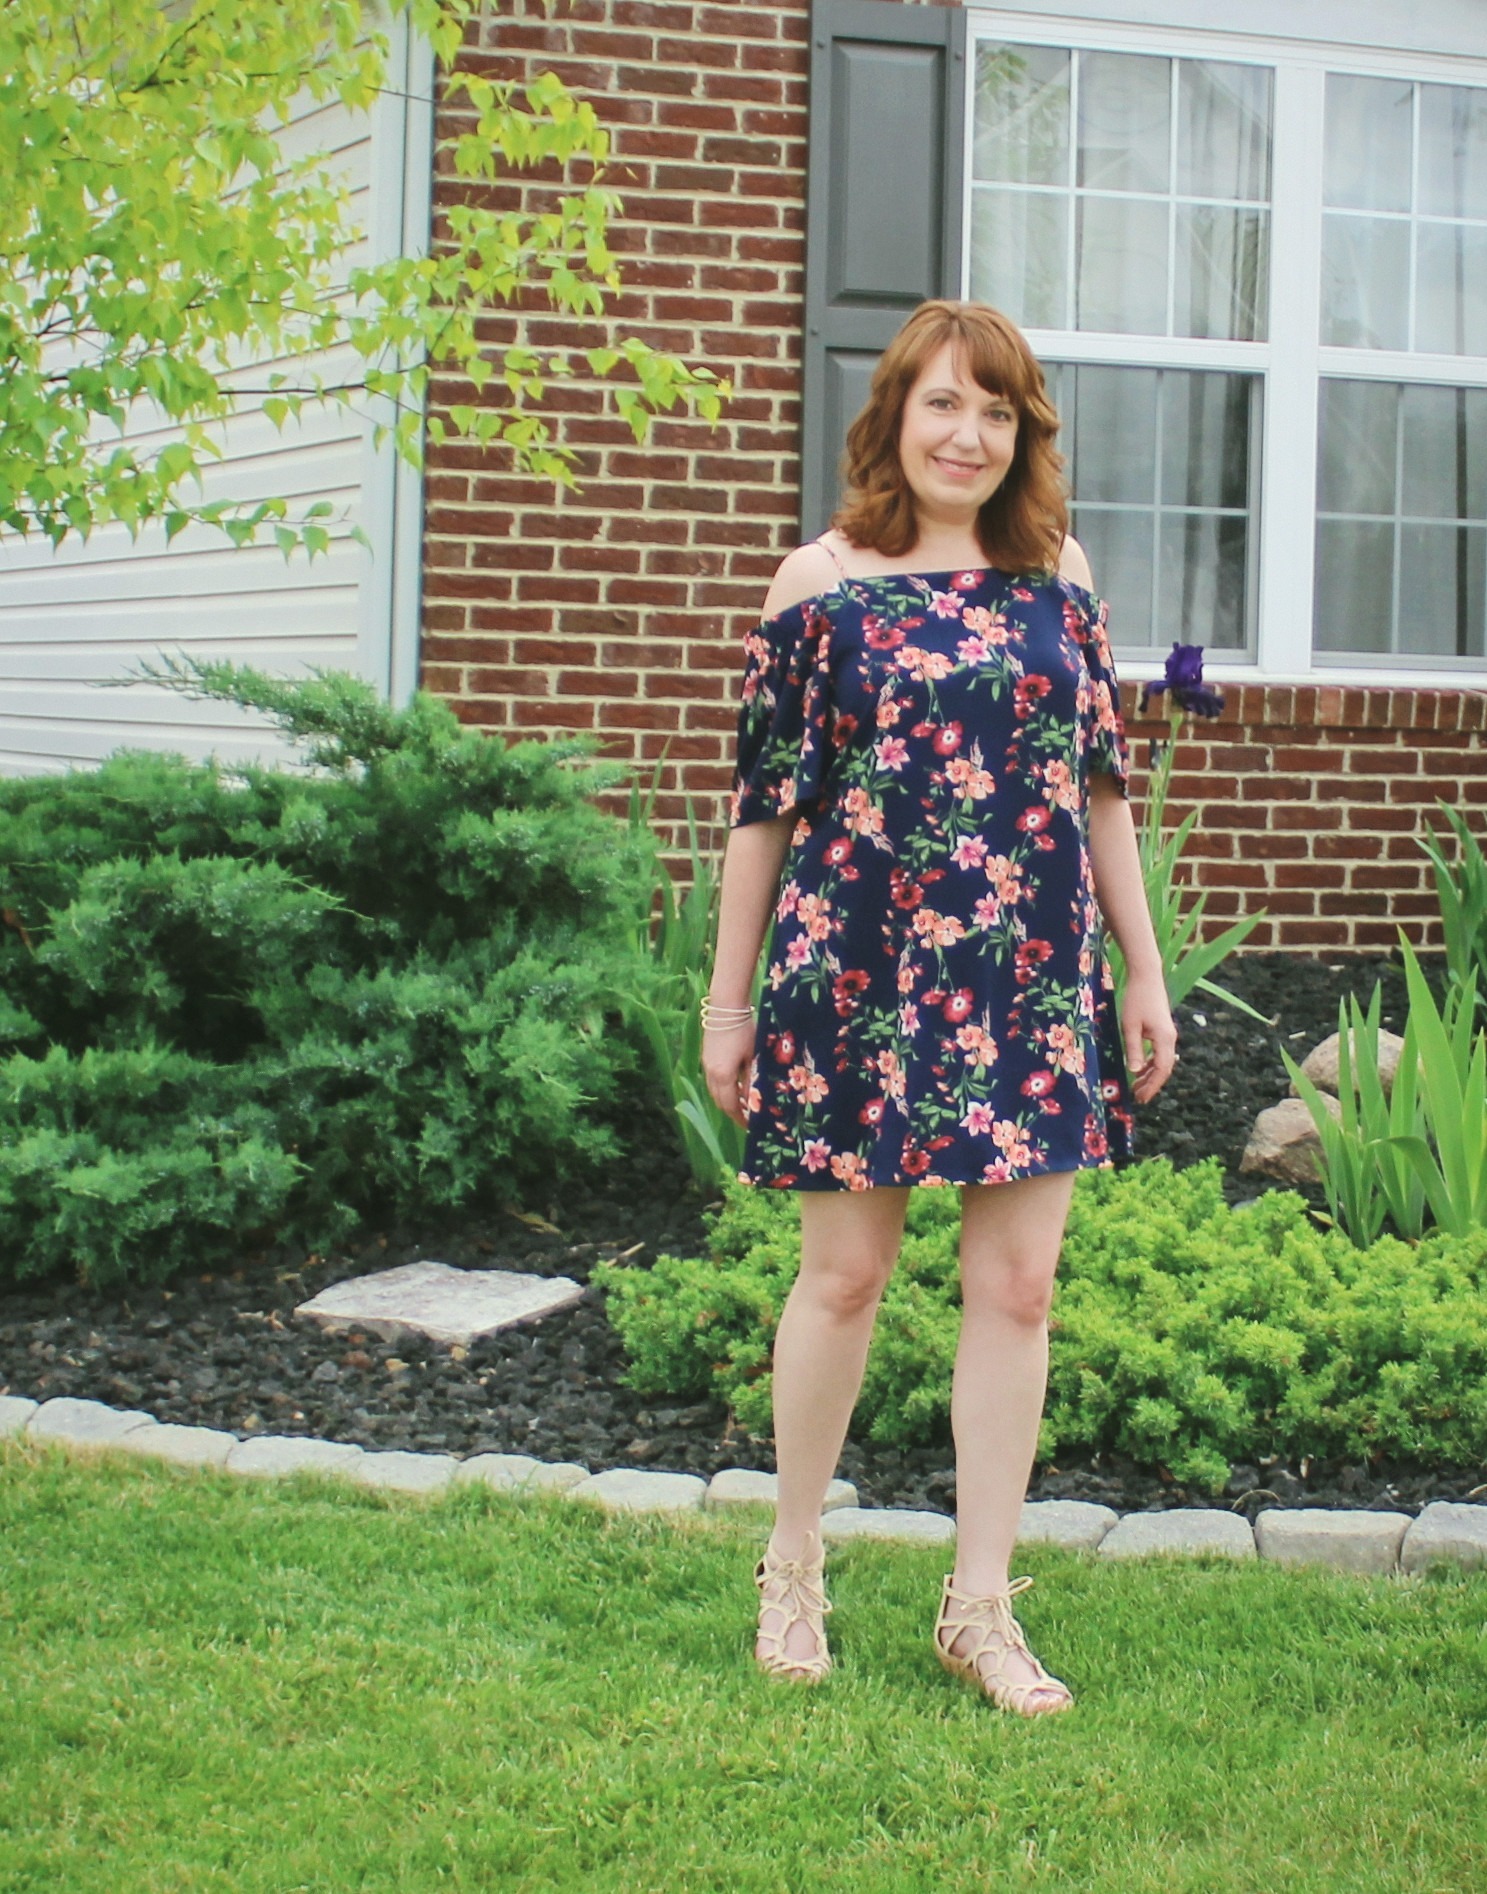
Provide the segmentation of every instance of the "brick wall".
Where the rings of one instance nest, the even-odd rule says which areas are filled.
[[[636,762],[644,784],[665,749],[656,817],[674,842],[681,842],[687,794],[720,848],[743,632],[754,622],[778,558],[796,542],[808,48],[808,0],[753,0],[731,7],[698,0],[562,0],[550,18],[540,0],[502,0],[500,13],[473,30],[463,59],[496,78],[551,68],[592,104],[613,135],[609,181],[625,211],[610,234],[626,288],[611,304],[614,326],[733,378],[734,396],[718,425],[662,416],[639,448],[602,383],[553,390],[558,437],[578,452],[579,493],[513,475],[500,454],[448,445],[429,454],[422,684],[449,699],[464,721],[509,737],[590,731],[606,755]],[[1223,718],[1186,724],[1170,808],[1174,821],[1199,802],[1206,811],[1187,848],[1187,879],[1208,891],[1209,932],[1262,904],[1271,916],[1248,937],[1251,947],[1380,949],[1395,945],[1397,921],[1417,943],[1440,946],[1429,867],[1416,838],[1437,797],[1487,805],[1482,696],[1476,693],[1231,687]],[[588,347],[605,338],[601,325],[557,319],[537,296],[488,326],[493,344],[523,331],[533,346]],[[511,180],[485,201],[540,208],[560,181],[556,173]],[[1137,676],[1123,679],[1139,794],[1149,735],[1166,733],[1134,716]],[[438,212],[470,188],[443,170],[434,187]],[[436,402],[473,398],[464,384],[437,384]]]

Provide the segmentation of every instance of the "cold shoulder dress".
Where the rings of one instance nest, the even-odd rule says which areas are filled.
[[[1103,601],[1067,579],[985,569],[851,578],[762,622],[747,635],[729,827],[796,813],[771,931],[748,1092],[742,1183],[805,1190],[988,1183],[1128,1161],[1134,1117],[1088,847],[1087,796],[1090,771],[1110,772],[1126,792],[1128,761]]]

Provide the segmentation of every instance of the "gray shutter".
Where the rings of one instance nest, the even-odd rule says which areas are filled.
[[[908,314],[925,298],[960,296],[964,154],[966,16],[962,8],[907,4],[902,0],[813,0],[807,199],[802,439],[801,539],[822,532],[839,501],[839,464],[847,428],[865,403],[873,366]]]

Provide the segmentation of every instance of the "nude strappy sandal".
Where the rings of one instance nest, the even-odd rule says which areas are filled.
[[[807,1535],[802,1559],[781,1560],[768,1545],[753,1574],[761,1595],[759,1638],[774,1648],[756,1656],[757,1665],[770,1675],[805,1682],[816,1682],[826,1678],[833,1666],[826,1642],[823,1617],[834,1608],[824,1594],[824,1552],[816,1532]],[[786,1655],[785,1644],[792,1625],[803,1619],[810,1625],[819,1648],[815,1657],[802,1658]],[[777,1629],[765,1628],[765,1615],[772,1612],[784,1620]],[[766,1586],[776,1594],[769,1597]]]
[[[1059,1713],[1073,1706],[1073,1695],[1062,1681],[1051,1676],[1029,1649],[1022,1629],[1011,1610],[1011,1598],[1034,1585],[1030,1575],[1014,1579],[1006,1592],[977,1598],[954,1588],[951,1574],[945,1576],[940,1609],[934,1632],[936,1653],[946,1670],[972,1684],[1001,1708],[1026,1717]],[[1002,1676],[1013,1648],[1029,1660],[1037,1674],[1032,1681],[1017,1683]],[[955,1654],[950,1648],[965,1629],[974,1634],[972,1647],[967,1655]],[[1064,1699],[1029,1708],[1028,1699],[1036,1693],[1063,1692]],[[952,1601],[970,1608],[962,1619],[947,1616],[947,1607]],[[990,1650],[995,1660],[988,1673],[980,1670],[978,1660]]]

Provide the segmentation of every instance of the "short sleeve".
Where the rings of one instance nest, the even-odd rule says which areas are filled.
[[[1129,760],[1118,685],[1108,634],[1108,603],[1080,588],[1079,600],[1084,620],[1083,653],[1091,685],[1089,712],[1082,727],[1086,767],[1115,776],[1123,794],[1129,795]]]
[[[737,729],[736,766],[730,798],[730,828],[813,807],[820,798],[831,751],[831,697],[828,664],[831,622],[816,602],[806,601],[763,621],[744,638],[745,662]]]

